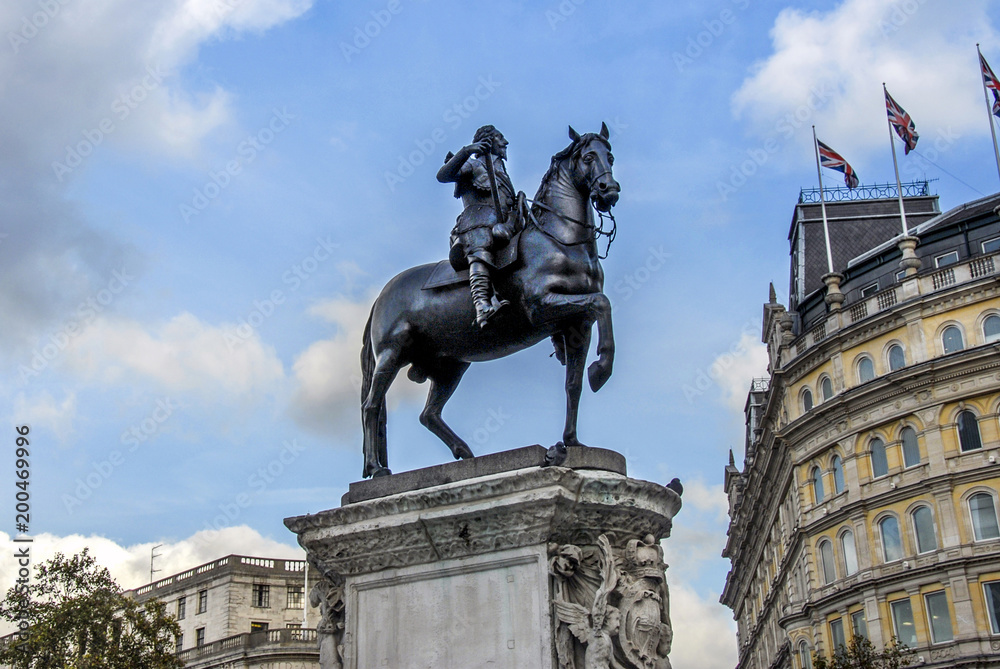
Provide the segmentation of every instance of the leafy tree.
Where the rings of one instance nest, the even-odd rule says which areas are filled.
[[[11,588],[0,605],[0,618],[13,622],[25,619],[29,625],[22,637],[0,649],[0,665],[8,665],[14,669],[178,669],[184,666],[173,654],[174,638],[181,632],[175,618],[167,614],[163,602],[153,599],[140,604],[127,595],[104,568],[86,550],[68,559],[61,553],[38,567],[34,578],[25,589]]]
[[[867,638],[856,634],[847,647],[839,646],[832,660],[828,660],[816,652],[813,657],[813,669],[899,669],[910,665],[908,647],[898,643],[895,637],[891,639],[888,645],[879,652]]]

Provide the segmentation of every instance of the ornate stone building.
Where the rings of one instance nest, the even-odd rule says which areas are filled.
[[[316,632],[319,611],[308,605],[307,587],[313,586],[317,576],[311,568],[307,578],[305,560],[289,560],[230,555],[130,591],[139,602],[154,596],[167,604],[167,611],[178,618],[182,633],[177,640],[177,655],[189,669],[317,669],[319,654]]]
[[[1000,422],[1000,193],[941,213],[925,182],[904,185],[909,235],[902,236],[895,187],[826,190],[836,201],[827,204],[834,274],[829,276],[817,193],[803,190],[789,232],[792,266],[788,308],[778,304],[773,288],[764,312],[762,337],[769,353],[769,378],[754,381],[747,401],[745,461],[741,472],[731,458],[725,474],[731,521],[725,553],[732,565],[721,599],[738,621],[739,669],[810,668],[813,652],[828,656],[859,634],[880,648],[894,636],[909,646],[919,666],[1000,667]]]

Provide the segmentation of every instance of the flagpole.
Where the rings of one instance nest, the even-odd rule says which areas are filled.
[[[986,104],[996,159],[998,172],[998,176],[1000,176],[1000,150],[998,147],[992,110],[985,82],[985,74],[983,71],[983,64],[984,60],[981,53],[978,42],[976,45],[980,61],[980,77],[982,82],[984,97]]]
[[[887,115],[887,122],[893,159],[895,176],[897,183],[898,194],[903,236],[907,236],[908,234],[901,184],[898,171],[898,165],[893,138],[893,131],[892,124]],[[883,84],[884,100],[888,102],[888,95],[884,81]]]
[[[818,147],[818,143],[815,130],[815,124],[812,127],[814,142],[814,150],[816,161],[817,171],[819,182],[819,191],[824,232],[828,265],[828,273],[834,273],[832,258],[830,237],[829,233],[827,217],[825,206],[825,199],[823,193],[823,188]]]

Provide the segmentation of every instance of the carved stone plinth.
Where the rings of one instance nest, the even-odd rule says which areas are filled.
[[[535,668],[584,669],[607,667],[667,669],[671,637],[668,595],[659,540],[669,536],[672,519],[681,506],[679,494],[659,484],[632,479],[616,471],[620,456],[600,449],[572,449],[566,463],[582,468],[525,466],[527,454],[509,456],[513,469],[477,475],[468,463],[454,463],[472,475],[466,479],[435,467],[447,482],[428,486],[428,476],[412,476],[416,488],[352,503],[316,514],[286,519],[312,563],[325,577],[310,599],[323,608],[324,622],[320,630],[323,669]],[[352,487],[354,499],[368,497]]]

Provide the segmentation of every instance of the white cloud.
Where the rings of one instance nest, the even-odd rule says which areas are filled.
[[[709,376],[715,380],[722,392],[722,400],[729,410],[742,417],[747,396],[752,378],[766,376],[768,363],[767,347],[754,335],[744,332],[736,346],[729,352],[723,353],[715,359],[709,369]]]
[[[70,343],[65,354],[67,366],[85,378],[104,383],[118,383],[128,379],[151,382],[170,392],[195,394],[206,400],[224,402],[257,400],[274,392],[284,378],[283,366],[272,348],[263,344],[254,332],[246,339],[238,337],[234,326],[214,326],[203,323],[190,313],[183,313],[166,322],[149,328],[131,320],[98,318]]]
[[[711,593],[705,598],[700,597],[695,591],[683,585],[670,582],[670,608],[673,633],[673,644],[670,659],[673,666],[685,669],[731,669],[737,664],[736,625],[729,610],[719,603],[717,594]]]
[[[928,146],[940,131],[978,135],[986,132],[980,80],[974,45],[996,43],[997,37],[989,21],[985,0],[970,0],[957,5],[916,0],[846,0],[828,13],[788,8],[780,12],[771,31],[773,54],[752,66],[751,73],[733,97],[734,113],[748,116],[763,134],[780,135],[793,129],[808,135],[810,124],[816,123],[819,136],[843,153],[857,154],[885,151],[887,138],[882,81],[896,99],[913,117],[918,129],[926,139],[921,149]],[[801,114],[798,122],[788,122],[797,110]]]
[[[87,536],[76,534],[65,536],[58,536],[47,533],[33,535],[32,552],[32,564],[36,566],[49,559],[59,552],[70,556],[88,547],[100,566],[107,567],[120,586],[128,590],[149,583],[151,549],[158,544],[155,566],[159,570],[155,579],[164,578],[171,575],[231,554],[271,558],[304,559],[304,551],[300,548],[265,537],[255,530],[245,525],[217,530],[203,530],[180,541],[161,540],[127,546],[122,545],[110,538],[94,535]],[[6,560],[0,563],[0,582],[7,584],[13,583],[16,577],[16,561]],[[5,545],[12,545],[10,535],[0,532],[0,537]]]
[[[60,403],[46,390],[30,398],[23,392],[18,393],[14,402],[13,416],[17,417],[19,424],[27,424],[34,430],[40,427],[50,430],[63,445],[67,443],[74,432],[74,421],[76,417],[77,407],[76,395],[73,391],[68,392]]]
[[[332,338],[313,343],[294,362],[295,389],[290,408],[291,416],[302,425],[313,430],[326,433],[358,428],[360,424],[360,395],[361,391],[360,356],[365,325],[375,297],[357,302],[341,297],[317,304],[310,309],[310,314],[321,318],[336,326],[337,332]],[[424,392],[401,373],[392,387],[389,397],[390,409],[404,398],[421,396]]]

